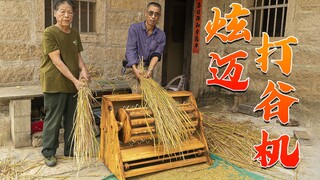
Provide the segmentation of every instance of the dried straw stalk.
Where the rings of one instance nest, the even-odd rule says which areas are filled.
[[[237,122],[230,120],[226,118],[217,116],[211,113],[206,113],[208,114],[203,114],[203,124],[205,128],[204,130],[207,141],[209,147],[209,151],[219,156],[233,164],[245,169],[249,170],[263,173],[272,176],[270,173],[263,169],[255,162],[253,160],[255,153],[253,146],[261,143],[260,131],[254,126],[252,122],[248,121],[242,122]]]
[[[23,162],[14,162],[14,161],[13,157],[7,157],[4,161],[0,161],[0,179],[8,179],[13,178],[11,179],[18,178],[23,172]]]
[[[83,165],[89,166],[92,161],[92,157],[98,153],[99,148],[99,144],[95,137],[95,133],[94,130],[95,126],[95,122],[93,112],[91,106],[91,101],[96,101],[93,96],[91,91],[87,83],[87,81],[83,80],[85,84],[79,91],[78,93],[77,106],[75,115],[74,132],[72,141],[74,146],[73,150],[74,154],[74,159],[77,165],[79,171]]]
[[[166,90],[151,78],[140,77],[140,86],[142,93],[144,106],[149,107],[152,111],[155,119],[156,131],[158,138],[158,145],[162,144],[165,152],[168,153],[172,150],[176,149],[180,151],[182,150],[182,142],[191,137],[191,133],[192,125],[187,113],[179,108],[179,104],[171,97],[169,95]],[[140,70],[144,70],[141,67]]]
[[[26,160],[27,156],[25,159],[21,160],[17,159],[17,158],[10,155],[6,155],[8,156],[3,160],[0,160],[0,179],[35,179],[36,176],[34,175],[22,175],[26,172],[32,169],[39,167],[43,165],[43,163],[37,162],[31,162]]]

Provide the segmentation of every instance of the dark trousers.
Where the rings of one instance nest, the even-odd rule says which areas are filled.
[[[73,133],[74,115],[77,103],[77,97],[75,93],[44,93],[44,106],[46,115],[44,120],[43,135],[43,143],[42,156],[47,157],[54,156],[59,145],[59,131],[61,127],[61,122],[63,118],[64,136],[64,155],[67,156],[73,154],[73,147],[71,144]]]

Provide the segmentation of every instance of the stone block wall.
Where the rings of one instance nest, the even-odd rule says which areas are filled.
[[[0,76],[2,77],[0,81],[0,87],[22,85],[39,84],[39,67],[41,63],[42,54],[41,43],[41,39],[45,21],[44,0],[14,0],[10,1],[4,0],[0,0],[0,5],[4,10],[0,12],[0,25],[1,29],[0,34]],[[143,0],[139,1],[131,0],[96,0],[96,32],[90,33],[81,33],[81,37],[85,51],[81,53],[86,63],[99,68],[104,77],[112,77],[120,75],[120,71],[122,65],[121,61],[124,59],[128,28],[133,23],[141,22],[145,19],[144,15],[144,11],[149,0]],[[164,11],[164,0],[156,0],[162,5]],[[158,26],[163,29],[163,17]]]
[[[45,29],[45,11],[44,0],[0,0],[0,7],[2,7],[0,14],[0,87],[32,85],[40,85],[39,78],[39,72],[42,56],[41,42],[43,30]],[[96,26],[96,32],[84,33],[80,34],[84,49],[82,53],[84,60],[90,67],[96,71],[95,74],[104,78],[110,78],[119,76],[125,54],[128,28],[133,23],[144,21],[144,11],[147,5],[152,0],[96,0],[96,16],[95,20]],[[0,126],[0,145],[3,145],[10,136],[10,126],[15,126],[10,123],[9,108],[9,101],[0,101],[0,122],[6,126]],[[161,63],[157,66],[156,73],[156,80],[161,81]],[[164,7],[165,0],[154,0],[160,4]],[[163,17],[158,25],[162,29],[163,29]],[[19,118],[27,118],[25,115]]]
[[[33,1],[28,0],[24,1],[5,1],[0,1],[0,5],[4,10],[0,12],[0,26],[2,27],[0,33],[0,74],[1,78],[0,83],[0,87],[7,86],[33,84],[37,83],[38,79],[36,75],[36,70],[38,66],[40,58],[41,50],[39,41],[35,38],[34,33],[35,28],[34,25],[35,23],[33,17],[34,12],[36,12],[33,8]]]

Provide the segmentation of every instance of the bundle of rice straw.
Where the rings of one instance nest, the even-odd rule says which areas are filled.
[[[151,78],[140,77],[140,87],[142,92],[143,98],[143,105],[150,108],[153,113],[154,119],[155,119],[156,131],[158,138],[158,145],[162,144],[165,152],[168,153],[173,149],[182,150],[182,144],[185,140],[190,138],[192,126],[191,121],[186,112],[179,108],[179,104],[171,97],[169,95],[166,90]],[[142,70],[141,65],[140,63],[140,70]]]
[[[260,131],[251,121],[237,122],[231,120],[225,117],[216,115],[212,113],[203,114],[203,124],[205,128],[204,131],[208,143],[209,151],[219,156],[233,164],[245,169],[263,173],[266,174],[270,173],[265,170],[266,169],[261,169],[257,162],[254,162],[252,159],[256,153],[253,146],[261,143]]]
[[[78,95],[77,106],[75,115],[74,132],[72,140],[74,144],[73,153],[74,151],[74,159],[77,165],[78,170],[85,165],[90,165],[92,161],[92,157],[98,153],[99,147],[98,141],[96,140],[95,135],[94,128],[96,128],[95,123],[93,112],[91,106],[91,102],[95,100],[89,87],[87,81],[81,80],[86,84],[78,91]]]

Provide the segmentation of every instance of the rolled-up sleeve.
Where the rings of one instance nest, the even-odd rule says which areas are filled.
[[[164,32],[160,40],[160,42],[155,51],[152,53],[150,58],[155,57],[153,56],[157,56],[158,57],[158,61],[161,61],[161,57],[163,53],[166,42],[166,37]]]
[[[163,54],[164,49],[166,42],[166,37],[164,32],[161,38],[160,43],[156,49],[155,52],[161,54]]]
[[[137,38],[138,38],[133,26],[130,26],[128,33],[128,36],[126,48],[126,58],[128,62],[129,63],[125,66],[128,67],[132,67],[132,65],[137,64],[139,63],[137,47]]]

